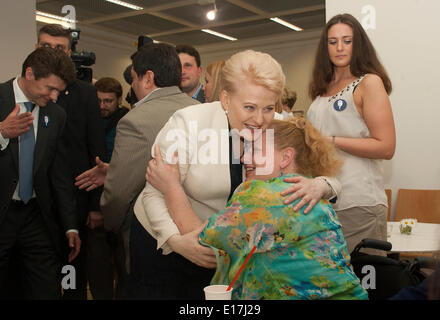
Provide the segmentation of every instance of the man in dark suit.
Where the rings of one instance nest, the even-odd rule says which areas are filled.
[[[64,165],[68,159],[66,149],[61,138],[66,120],[66,115],[62,108],[53,103],[67,84],[75,79],[75,71],[73,63],[66,54],[58,50],[43,48],[34,51],[28,56],[23,64],[21,76],[0,85],[0,174],[1,178],[0,191],[0,297],[8,298],[8,289],[9,265],[11,252],[15,251],[25,297],[32,299],[58,299],[61,293],[61,256],[62,248],[60,228],[64,231],[71,249],[68,259],[69,263],[78,255],[80,247],[76,207],[70,169]]]
[[[75,176],[95,166],[95,157],[105,158],[105,132],[103,119],[101,118],[96,88],[90,84],[78,79],[68,85],[60,94],[57,102],[65,111],[67,115],[66,126],[62,140],[69,152],[69,162],[72,172],[72,183]],[[87,235],[91,231],[86,228],[102,217],[99,204],[102,188],[88,192],[77,189],[75,194],[78,206],[79,220],[79,232],[83,245],[77,259],[73,261],[77,274],[77,288],[64,291],[64,299],[80,299],[85,300],[87,296],[86,245],[88,241]],[[71,32],[56,24],[48,24],[39,29],[37,47],[48,47],[60,49],[70,56],[72,39]]]

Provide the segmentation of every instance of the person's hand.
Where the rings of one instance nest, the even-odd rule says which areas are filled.
[[[173,189],[176,185],[180,185],[180,175],[179,166],[177,162],[177,151],[174,155],[175,164],[169,164],[165,162],[162,158],[160,149],[157,143],[154,147],[155,153],[154,159],[150,160],[146,172],[146,180],[154,187],[158,190],[165,195]]]
[[[75,179],[76,180],[75,185],[81,190],[87,188],[86,191],[90,191],[96,189],[104,184],[105,179],[108,169],[109,164],[104,162],[100,160],[98,155],[95,160],[97,165],[91,169],[88,170],[77,176]]]
[[[0,132],[2,136],[6,139],[16,138],[29,130],[32,123],[34,119],[32,113],[28,112],[23,113],[19,115],[20,109],[19,105],[17,103],[13,110],[0,124]]]
[[[304,177],[298,176],[284,178],[284,182],[288,182],[293,184],[281,192],[282,196],[289,196],[285,199],[284,204],[289,204],[296,200],[296,199],[301,198],[301,200],[295,205],[293,209],[297,211],[307,204],[308,204],[307,208],[304,210],[304,214],[309,213],[313,208],[329,191],[329,187],[327,183],[324,179],[320,178],[309,179]]]
[[[90,211],[87,218],[86,225],[91,229],[97,228],[100,227],[104,225],[104,217],[102,213],[98,211]]]
[[[68,263],[69,263],[75,259],[78,255],[80,251],[81,241],[79,237],[78,233],[74,232],[68,232],[66,235],[68,242],[68,244],[71,249],[71,250],[68,256]]]
[[[181,255],[188,260],[199,266],[210,269],[216,268],[216,257],[214,252],[212,248],[207,247],[200,244],[198,239],[200,234],[203,230],[206,225],[206,223],[195,230],[191,232],[184,235],[174,235],[169,238],[167,242],[169,244],[173,251]]]

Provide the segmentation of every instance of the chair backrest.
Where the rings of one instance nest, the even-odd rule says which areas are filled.
[[[391,204],[392,194],[392,190],[390,189],[385,189],[385,194],[386,192],[387,198],[388,208],[387,221],[391,221]]]
[[[440,224],[440,190],[428,190],[406,189],[399,189],[398,192],[396,206],[395,216],[394,220],[397,221],[407,218],[416,218],[419,222]]]

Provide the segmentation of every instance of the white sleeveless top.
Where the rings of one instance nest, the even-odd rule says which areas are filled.
[[[344,160],[344,163],[340,173],[337,177],[341,183],[342,189],[337,202],[334,206],[334,210],[342,210],[360,206],[374,206],[380,204],[387,206],[387,199],[384,190],[383,177],[381,164],[382,160],[357,157],[338,149],[337,150]],[[364,77],[363,76],[354,81],[341,91],[332,97],[324,97],[318,96],[311,105],[307,113],[307,117],[316,128],[325,136],[330,136],[356,138],[366,138],[370,137],[370,132],[354,103],[353,94],[354,89]]]

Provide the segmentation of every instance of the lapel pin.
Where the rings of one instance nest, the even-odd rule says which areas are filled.
[[[46,126],[46,128],[50,126],[50,120],[48,116],[46,114],[43,118],[43,124],[45,128]]]

